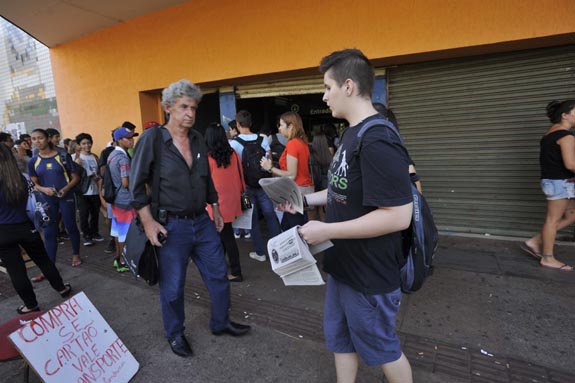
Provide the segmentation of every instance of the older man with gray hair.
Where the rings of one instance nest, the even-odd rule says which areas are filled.
[[[162,107],[169,116],[169,120],[165,125],[146,130],[136,145],[130,177],[130,188],[133,200],[132,204],[137,209],[148,239],[154,245],[159,247],[160,299],[165,333],[173,352],[180,356],[187,357],[192,355],[192,350],[184,335],[184,288],[187,268],[190,257],[196,265],[209,292],[211,301],[211,313],[210,328],[214,335],[228,334],[234,336],[246,334],[251,327],[229,321],[230,290],[223,247],[217,233],[224,227],[218,203],[218,195],[211,178],[206,147],[202,136],[192,128],[195,122],[198,105],[202,97],[200,88],[187,80],[179,80],[162,91]],[[153,172],[159,161],[159,200],[156,208],[152,209],[150,196],[146,192],[146,187],[153,191]],[[214,222],[210,220],[205,208],[207,203],[213,206]],[[154,158],[154,145],[161,145],[159,158]]]

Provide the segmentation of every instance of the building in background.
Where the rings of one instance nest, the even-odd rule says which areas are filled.
[[[28,133],[37,128],[54,128],[60,130],[60,122],[58,112],[49,52],[48,48],[21,30],[4,19],[0,18],[0,129],[13,135],[15,139],[21,134]]]

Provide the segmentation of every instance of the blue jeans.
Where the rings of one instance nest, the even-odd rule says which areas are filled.
[[[253,208],[252,224],[251,233],[255,249],[258,255],[266,255],[266,247],[262,235],[259,223],[259,211],[261,211],[266,221],[270,238],[280,234],[281,232],[281,228],[274,210],[273,204],[271,200],[261,188],[253,188],[248,186],[246,191],[252,204]]]
[[[159,257],[159,274],[160,300],[163,320],[166,337],[171,340],[177,336],[183,335],[185,315],[184,310],[184,290],[187,268],[190,257],[195,264],[209,293],[211,302],[211,314],[210,327],[214,332],[223,329],[228,323],[228,310],[230,306],[230,289],[227,274],[227,268],[222,243],[213,223],[206,213],[194,219],[188,219],[170,218],[165,226],[168,232],[167,240],[160,250]]]
[[[73,255],[79,255],[80,239],[80,235],[76,223],[76,212],[74,194],[70,192],[63,198],[48,196],[44,196],[49,208],[47,213],[50,217],[50,224],[44,230],[45,248],[51,261],[55,263],[58,245],[58,213],[61,212],[62,217],[66,230],[70,236],[73,251]]]

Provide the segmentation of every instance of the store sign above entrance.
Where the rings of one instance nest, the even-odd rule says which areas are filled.
[[[328,108],[313,108],[311,109],[310,110],[309,115],[316,115],[331,114],[331,110]]]

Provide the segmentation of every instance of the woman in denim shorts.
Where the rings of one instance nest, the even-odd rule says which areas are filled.
[[[556,238],[557,231],[575,223],[575,138],[571,130],[575,125],[575,100],[566,100],[561,102],[553,101],[547,105],[547,114],[552,124],[541,140],[540,145],[541,187],[547,199],[547,215],[541,232],[524,243],[522,248],[531,255],[540,260],[541,266],[548,268],[572,272],[574,267],[565,264],[556,259],[553,254],[554,243]]]

